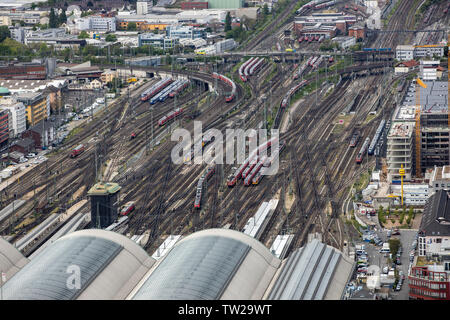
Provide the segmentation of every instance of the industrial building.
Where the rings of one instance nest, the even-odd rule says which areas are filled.
[[[393,123],[387,137],[387,161],[388,181],[391,182],[400,180],[399,170],[400,170],[402,164],[405,171],[405,180],[410,180],[413,172],[413,136],[414,122],[393,122]]]
[[[88,191],[88,195],[91,201],[91,226],[94,228],[99,228],[103,229],[109,226],[117,220],[118,214],[118,200],[119,192],[121,188],[117,183],[108,182],[106,183],[97,183]]]
[[[2,289],[5,300],[17,299],[34,300],[44,299],[55,300],[89,299],[138,300],[193,300],[225,300],[229,299],[252,300],[280,299],[295,300],[332,300],[341,299],[344,295],[346,285],[354,270],[354,262],[337,250],[314,239],[303,247],[296,250],[286,259],[282,260],[273,255],[268,248],[254,238],[237,231],[226,229],[210,229],[197,232],[177,241],[157,260],[149,255],[135,242],[117,233],[95,229],[74,232],[60,238],[48,246],[5,283]],[[0,255],[4,250],[0,243]],[[79,287],[74,290],[75,283]]]
[[[316,29],[320,29],[324,27],[334,27],[340,31],[335,31],[337,36],[339,32],[342,35],[346,35],[349,27],[357,22],[356,16],[352,15],[347,15],[341,12],[342,13],[314,13],[309,16],[304,16],[296,17],[294,21],[294,26],[293,28],[297,35],[301,35],[304,29],[312,28]]]
[[[30,80],[42,80],[46,79],[47,74],[47,70],[45,64],[35,63],[18,63],[16,64],[0,65],[0,79],[8,79],[25,80],[29,79]]]

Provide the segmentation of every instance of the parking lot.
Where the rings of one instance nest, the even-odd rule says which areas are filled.
[[[400,264],[394,265],[392,263],[388,265],[389,254],[379,252],[383,247],[383,243],[386,243],[389,239],[388,233],[392,233],[391,231],[385,230],[379,227],[374,230],[364,232],[363,237],[366,241],[360,243],[364,243],[364,252],[362,255],[363,259],[359,258],[360,263],[365,260],[367,260],[366,264],[360,264],[357,268],[359,274],[363,274],[367,272],[364,266],[378,266],[381,273],[387,273],[393,266],[397,270],[397,274],[403,274],[404,281],[403,281],[401,286],[399,286],[397,291],[395,287],[390,290],[390,298],[394,300],[408,300],[408,294],[409,290],[407,277],[410,264],[410,253],[413,248],[413,243],[416,238],[417,230],[405,229],[398,230],[399,234],[389,236],[392,238],[396,238],[400,240],[401,246]],[[370,240],[374,240],[379,245],[368,242]],[[372,299],[368,295],[367,299]],[[392,257],[394,261],[396,257]]]

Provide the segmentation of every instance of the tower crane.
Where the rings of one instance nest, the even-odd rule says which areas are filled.
[[[427,86],[420,78],[416,78],[416,99],[415,122],[415,137],[416,147],[415,145],[416,153],[416,177],[420,178],[422,177],[421,166],[421,141],[420,118],[421,107],[420,102],[420,87],[425,88],[427,88]]]

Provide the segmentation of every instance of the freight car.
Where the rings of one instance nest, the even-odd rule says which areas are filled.
[[[230,94],[225,98],[226,102],[230,102],[235,98],[236,92],[236,86],[234,82],[227,77],[225,76],[214,72],[212,76],[217,79],[218,79],[224,82],[228,85],[232,87],[232,90]]]
[[[70,154],[70,158],[74,158],[80,154],[85,151],[85,146],[82,144],[79,145],[72,150]]]
[[[364,156],[367,151],[369,145],[370,139],[367,137],[364,142],[356,158],[356,163],[359,164],[361,163]]]

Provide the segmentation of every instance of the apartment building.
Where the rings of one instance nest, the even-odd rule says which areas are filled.
[[[8,110],[11,116],[9,119],[10,126],[15,137],[19,136],[20,134],[26,130],[26,109],[23,103],[19,101],[13,97],[4,97],[0,99],[0,110],[5,109],[3,110]]]
[[[50,104],[46,96],[38,92],[34,93],[28,92],[30,93],[22,93],[17,96],[17,100],[23,103],[26,108],[26,112],[27,120],[30,126],[34,126],[44,119],[47,119],[50,113]]]

